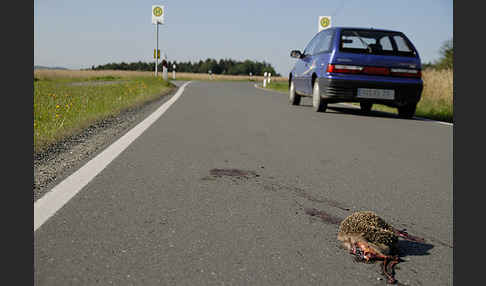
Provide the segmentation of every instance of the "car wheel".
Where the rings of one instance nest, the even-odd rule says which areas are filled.
[[[361,111],[366,112],[364,113],[369,113],[371,110],[373,105],[372,103],[364,102],[360,102],[360,107]]]
[[[402,106],[398,107],[398,111],[399,117],[404,118],[411,118],[414,116],[416,109],[416,103],[411,103],[413,104],[409,104]]]
[[[301,100],[301,96],[296,93],[295,89],[295,85],[293,80],[292,79],[290,84],[289,91],[289,103],[292,105],[299,105]]]
[[[322,98],[320,94],[320,89],[318,81],[316,80],[313,87],[313,96],[312,94],[313,100],[313,107],[316,112],[325,112],[325,111],[327,108],[327,102],[323,99]]]

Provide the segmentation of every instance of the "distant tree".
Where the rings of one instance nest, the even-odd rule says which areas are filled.
[[[431,62],[422,63],[422,69],[446,69],[453,68],[453,40],[451,39],[449,40],[444,42],[441,47],[439,51],[440,54],[440,58],[433,63]]]
[[[440,50],[441,57],[439,60],[436,64],[436,65],[438,69],[453,68],[453,41],[454,40],[450,39],[443,44]]]
[[[205,59],[207,60],[200,60],[197,62],[168,62],[168,67],[169,71],[172,71],[172,65],[176,63],[176,71],[180,72],[195,73],[208,73],[209,69],[214,74],[248,75],[250,72],[254,75],[263,75],[264,72],[271,72],[272,75],[279,76],[271,65],[265,62],[258,62],[250,60],[240,61],[236,61],[232,59],[222,59],[218,60],[210,58]],[[127,63],[123,62],[119,63],[108,63],[103,65],[93,66],[90,69],[97,70],[128,70],[153,71],[155,66],[154,62],[143,62],[139,61],[137,62]],[[162,63],[159,62],[158,69],[162,71]]]
[[[422,68],[423,70],[433,68],[435,68],[435,65],[431,62],[424,62],[426,63],[422,63]]]

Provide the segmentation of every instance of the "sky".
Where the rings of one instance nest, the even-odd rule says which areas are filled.
[[[292,49],[302,50],[318,31],[318,16],[332,16],[331,26],[370,27],[402,31],[409,38],[418,50],[423,62],[432,62],[440,58],[440,49],[444,42],[453,38],[453,0],[372,0],[296,1],[256,0],[235,1],[225,0],[149,0],[86,0],[82,1],[62,0],[35,0],[34,5],[34,65],[80,69],[112,62],[152,62],[156,41],[156,26],[151,23],[151,5],[161,4],[165,7],[165,24],[159,26],[159,47],[162,55],[166,54],[169,61],[199,61],[207,58],[264,61],[271,64],[279,74],[287,76],[296,61],[289,56]]]

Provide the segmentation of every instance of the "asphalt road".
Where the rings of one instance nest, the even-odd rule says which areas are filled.
[[[395,277],[403,285],[452,285],[453,251],[453,198],[452,194],[453,162],[453,128],[430,121],[406,120],[376,112],[366,116],[350,108],[336,106],[323,114],[312,111],[311,99],[305,99],[301,106],[289,106],[286,95],[254,88],[249,82],[191,82],[173,106],[61,209],[34,233],[34,276],[36,285],[352,285],[385,285],[379,264],[355,263],[351,255],[339,247],[336,237],[339,221],[356,210],[372,210],[396,227],[426,239],[427,244],[400,241],[403,262],[397,264]],[[320,209],[327,219],[306,214],[308,208]]]

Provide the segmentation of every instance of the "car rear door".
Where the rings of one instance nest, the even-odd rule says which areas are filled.
[[[309,95],[312,93],[311,81],[312,71],[314,68],[313,63],[314,65],[314,59],[312,55],[307,55],[303,60],[303,72],[301,78],[301,83],[302,93]]]
[[[295,88],[298,93],[302,93],[301,90],[301,80],[302,74],[304,70],[304,63],[302,57],[301,59],[297,59],[292,72],[293,79]]]
[[[304,50],[303,54],[303,58],[299,60],[299,65],[298,70],[296,73],[296,82],[295,80],[296,87],[296,91],[299,93],[309,95],[311,94],[310,81],[312,73],[309,73],[312,66],[312,57],[314,49],[317,43],[318,38],[316,34],[314,37],[308,44]]]
[[[304,73],[304,87],[308,94],[312,94],[313,90],[312,77],[314,74],[319,78],[323,76],[326,72],[327,66],[329,62],[331,54],[332,48],[332,44],[334,37],[334,29],[327,29],[329,30],[324,30],[318,33],[315,39],[315,44],[312,49],[312,56],[307,59],[306,65],[306,69]]]

